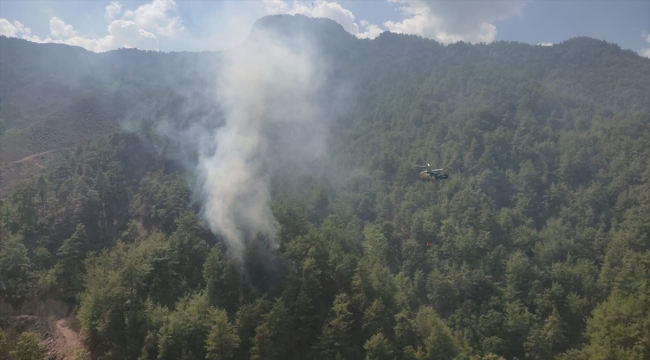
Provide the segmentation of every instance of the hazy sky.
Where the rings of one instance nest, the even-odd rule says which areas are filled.
[[[0,35],[19,37],[38,42],[57,42],[80,46],[98,52],[124,47],[168,51],[183,51],[220,50],[241,42],[247,35],[255,20],[269,14],[302,14],[314,17],[327,17],[339,22],[347,31],[361,38],[373,38],[384,31],[414,34],[446,43],[459,41],[480,42],[507,40],[538,44],[558,43],[577,36],[587,36],[608,41],[650,57],[650,0],[619,0],[615,1],[583,0],[499,0],[495,1],[443,0],[428,1],[418,0],[308,1],[277,0],[219,1],[175,0],[123,1],[86,1],[64,0],[35,1],[1,0],[0,5]]]

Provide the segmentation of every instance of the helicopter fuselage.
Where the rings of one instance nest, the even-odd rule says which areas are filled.
[[[449,175],[445,174],[442,174],[435,171],[429,170],[425,170],[420,173],[419,178],[422,180],[430,181],[433,180],[440,180],[447,179]]]

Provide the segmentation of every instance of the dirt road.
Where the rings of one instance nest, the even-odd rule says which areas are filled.
[[[55,149],[40,153],[31,155],[15,161],[7,162],[8,164],[17,163],[21,163],[40,156],[48,154],[65,150],[70,149],[72,149],[72,147],[68,147],[68,148]]]
[[[56,322],[55,331],[52,337],[51,347],[48,353],[57,355],[57,359],[64,360],[72,360],[87,359],[84,355],[86,351],[81,339],[80,335],[71,328],[67,320],[61,319]]]

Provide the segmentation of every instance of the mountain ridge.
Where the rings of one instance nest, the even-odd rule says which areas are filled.
[[[47,46],[1,55],[12,74],[2,79],[2,112],[19,114],[1,145],[0,155],[38,153],[0,167],[0,289],[0,309],[24,315],[52,300],[62,302],[62,312],[78,316],[79,334],[92,358],[143,360],[189,358],[347,359],[446,360],[648,358],[650,245],[650,181],[650,120],[645,79],[647,63],[604,43],[583,40],[548,48],[504,43],[443,45],[413,36],[385,34],[372,41],[354,39],[326,21],[320,23],[335,35],[307,34],[300,29],[302,18],[279,18],[279,30],[270,31],[286,46],[268,56],[255,48],[264,36],[243,45],[245,55],[259,57],[229,69],[223,83],[220,54],[160,54],[130,50],[87,56]],[[37,346],[38,335],[0,331],[0,357],[28,340]],[[450,175],[444,181],[422,181],[417,164],[428,164]],[[48,147],[65,146],[80,142],[67,152],[40,151]],[[297,60],[284,52],[306,44]],[[218,109],[220,91],[225,91],[228,109]],[[294,68],[317,77],[293,77]]]
[[[273,29],[274,36],[297,37],[309,36],[312,41],[317,41],[331,62],[348,73],[344,77],[355,76],[354,71],[366,72],[365,77],[371,82],[373,76],[393,76],[397,80],[409,77],[409,73],[418,72],[413,78],[423,82],[422,75],[438,77],[461,73],[466,69],[477,67],[515,73],[537,82],[555,92],[617,111],[650,113],[650,91],[644,79],[650,79],[650,60],[605,41],[586,37],[576,37],[552,46],[540,46],[517,42],[499,41],[488,44],[471,44],[462,42],[446,45],[417,36],[384,32],[371,41],[358,39],[345,31],[341,25],[330,19],[315,19],[300,15],[273,15],[256,20],[250,36],[266,29]],[[96,114],[96,119],[84,115],[78,103],[79,99],[92,97],[99,103],[119,103],[121,97],[136,105],[156,93],[180,84],[206,89],[211,86],[210,72],[223,52],[164,52],[121,49],[100,53],[94,53],[78,47],[61,44],[38,44],[25,40],[0,36],[0,117],[4,119],[8,133],[0,146],[1,151],[0,162],[14,161],[28,155],[54,149],[64,143],[69,147],[70,141],[41,142],[36,147],[23,139],[43,137],[26,132],[56,133],[64,118],[84,128],[97,128],[87,133],[100,135],[109,129],[115,129],[120,120],[105,109]],[[70,138],[80,140],[87,138],[71,134]]]

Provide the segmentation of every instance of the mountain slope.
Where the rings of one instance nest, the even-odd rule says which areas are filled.
[[[214,70],[218,63],[219,53],[159,53],[125,49],[97,54],[79,48],[56,44],[38,44],[2,36],[0,43],[0,115],[10,132],[3,141],[1,161],[14,161],[24,156],[72,144],[114,130],[125,114],[120,109],[130,108],[163,91],[173,91],[179,85],[197,90],[191,97],[203,96],[207,102],[214,87]],[[650,114],[650,60],[602,41],[586,38],[577,38],[549,47],[503,42],[481,45],[459,43],[446,46],[419,37],[386,33],[373,40],[360,40],[344,31],[340,25],[328,19],[310,19],[303,16],[271,16],[258,20],[250,36],[260,29],[274,29],[285,37],[297,34],[314,36],[322,50],[338,70],[341,78],[365,76],[362,82],[374,82],[373,77],[389,77],[395,86],[391,91],[398,91],[397,84],[436,82],[439,78],[462,79],[465,71],[499,72],[514,75],[537,82],[549,91],[609,108],[615,111],[641,111]],[[473,84],[459,83],[450,94],[430,94],[438,99],[465,94]],[[89,103],[95,104],[90,113],[85,110]],[[356,89],[360,97],[366,89],[360,87]],[[495,95],[493,101],[507,101]],[[181,101],[189,101],[187,96]]]
[[[213,54],[157,54],[135,51],[113,52],[105,55],[123,65],[108,64],[117,83],[108,97],[90,93],[79,102],[146,129],[163,129],[165,137],[153,131],[110,134],[62,153],[32,180],[26,180],[2,196],[0,223],[0,304],[18,309],[30,299],[56,299],[77,310],[83,339],[93,358],[146,360],[187,358],[356,359],[434,359],[457,360],[518,359],[644,359],[649,357],[647,300],[650,288],[650,113],[618,108],[607,85],[616,84],[618,77],[591,77],[603,70],[592,64],[565,74],[571,61],[539,57],[552,51],[526,45],[501,43],[499,48],[507,52],[499,62],[491,59],[496,45],[442,45],[411,36],[385,34],[373,41],[354,39],[333,22],[317,21],[311,46],[320,50],[330,66],[323,70],[329,81],[320,94],[329,136],[321,157],[257,167],[246,159],[240,163],[257,179],[268,176],[268,203],[265,183],[220,171],[220,160],[208,158],[208,175],[231,181],[216,203],[233,194],[244,194],[220,212],[259,216],[262,205],[249,207],[247,194],[264,199],[279,226],[276,234],[255,233],[247,219],[240,221],[241,243],[225,242],[219,228],[205,223],[219,212],[203,212],[214,204],[193,180],[202,176],[191,161],[178,161],[179,144],[200,142],[221,115],[214,105],[211,65],[220,60]],[[266,17],[260,26],[278,26],[277,35],[294,47],[311,28],[306,17]],[[622,75],[643,72],[646,61],[611,48]],[[449,174],[447,181],[421,182],[413,165],[428,162]],[[638,104],[645,90],[638,83],[619,95],[623,104]],[[27,161],[9,164],[26,173],[43,164]],[[277,137],[271,130],[250,142],[254,146]],[[572,55],[565,48],[559,56],[574,59],[590,52],[583,49]],[[279,139],[299,140],[292,126],[279,128],[290,136]],[[82,137],[93,133],[70,126],[66,131]],[[279,107],[292,109],[291,98],[279,97]],[[577,82],[569,87],[556,73]],[[246,72],[234,80],[251,81]],[[17,337],[10,334],[8,344],[13,348]],[[241,246],[241,257],[229,256]],[[274,120],[264,112],[259,121]],[[284,85],[283,76],[271,83]]]

